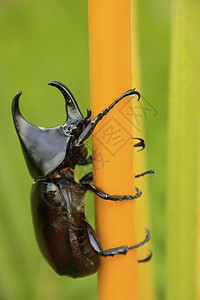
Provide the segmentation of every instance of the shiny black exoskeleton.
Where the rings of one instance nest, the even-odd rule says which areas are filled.
[[[75,278],[92,274],[97,271],[99,255],[104,256],[112,256],[118,254],[125,254],[130,249],[138,248],[149,240],[150,236],[148,229],[146,237],[141,243],[133,246],[124,246],[106,250],[104,251],[101,246],[92,227],[87,222],[85,216],[84,196],[87,190],[91,190],[100,197],[106,200],[121,201],[125,199],[130,200],[140,196],[141,192],[137,189],[136,195],[127,195],[117,196],[104,193],[92,185],[92,173],[86,174],[79,182],[75,181],[74,174],[75,165],[86,165],[92,162],[84,142],[90,136],[98,122],[106,115],[113,106],[127,96],[136,94],[140,99],[140,94],[133,89],[128,91],[110,105],[91,120],[91,112],[89,108],[87,111],[87,117],[83,117],[73,96],[66,86],[61,83],[53,80],[49,84],[58,88],[62,93],[65,99],[66,105],[67,119],[64,124],[56,127],[50,128],[37,127],[27,122],[22,116],[19,109],[19,100],[21,92],[17,93],[12,102],[12,113],[15,127],[20,140],[25,159],[30,173],[34,180],[31,193],[31,201],[33,220],[36,236],[40,249],[44,256],[58,274],[63,275],[67,275]],[[141,138],[135,146],[144,148],[144,141]],[[147,173],[152,173],[151,170],[137,176],[141,176]],[[150,259],[151,254],[148,258],[142,261],[146,261]]]

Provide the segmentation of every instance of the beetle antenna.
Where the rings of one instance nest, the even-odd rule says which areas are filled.
[[[91,109],[88,108],[87,111],[87,115],[84,120],[84,122],[86,125],[91,121],[90,116],[91,118],[91,112],[92,114]]]

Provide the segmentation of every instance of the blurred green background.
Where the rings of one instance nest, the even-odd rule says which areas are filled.
[[[36,125],[46,127],[59,125],[65,121],[64,102],[61,94],[54,88],[47,85],[48,81],[55,80],[63,82],[68,86],[78,101],[81,110],[85,115],[89,102],[89,60],[87,0],[27,1],[23,0],[19,1],[0,1],[0,39],[1,43],[0,52],[0,118],[1,126],[0,153],[1,161],[0,184],[1,193],[0,210],[0,299],[97,299],[97,290],[96,275],[76,280],[56,275],[43,258],[40,253],[35,240],[32,224],[29,197],[32,180],[28,173],[11,117],[11,100],[19,90],[23,91],[20,101],[20,107],[23,114],[28,121]],[[165,230],[166,171],[167,119],[169,49],[170,35],[170,4],[167,0],[161,1],[140,0],[138,4],[139,38],[140,57],[141,61],[142,86],[141,93],[158,113],[146,112],[144,119],[146,139],[147,168],[154,168],[156,173],[153,179],[149,181],[152,233],[157,297],[164,300],[165,262],[164,264]],[[93,203],[92,196],[88,196],[87,216],[93,224]]]

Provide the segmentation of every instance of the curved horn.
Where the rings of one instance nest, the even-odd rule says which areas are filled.
[[[61,164],[65,157],[67,148],[70,138],[69,136],[64,135],[62,130],[62,126],[58,126],[50,128],[38,127],[26,121],[22,116],[19,109],[19,99],[22,93],[23,92],[18,92],[14,98],[12,104],[12,112],[14,123],[23,151],[26,162],[30,173],[33,178],[44,177],[51,173],[54,170]]]
[[[15,96],[13,99],[12,104],[12,114],[16,130],[19,136],[21,137],[21,132],[23,132],[26,126],[34,126],[25,120],[22,115],[19,108],[19,99],[22,93],[22,91],[19,91]]]
[[[83,117],[78,106],[76,101],[69,89],[63,84],[60,82],[56,81],[52,81],[48,83],[49,85],[57,87],[61,92],[63,95],[65,99],[66,104],[67,120],[70,120],[73,124],[73,120],[77,122],[78,119],[79,121],[83,119]]]
[[[12,111],[13,117],[16,113],[17,114],[21,115],[19,108],[19,99],[22,93],[22,91],[19,91],[15,96],[12,103]]]

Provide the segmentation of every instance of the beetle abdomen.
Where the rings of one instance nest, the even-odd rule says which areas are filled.
[[[68,182],[64,180],[63,184],[60,180],[59,185],[53,182],[38,181],[33,185],[31,193],[31,200],[33,220],[36,237],[41,251],[46,259],[58,274],[70,276],[74,278],[89,275],[97,271],[98,263],[98,257],[90,244],[84,222],[83,214],[80,215],[80,222],[78,227],[72,223],[74,222],[73,215],[75,212],[75,222],[79,222],[77,218],[77,214],[71,206],[71,198],[74,198],[72,185],[67,185]]]

